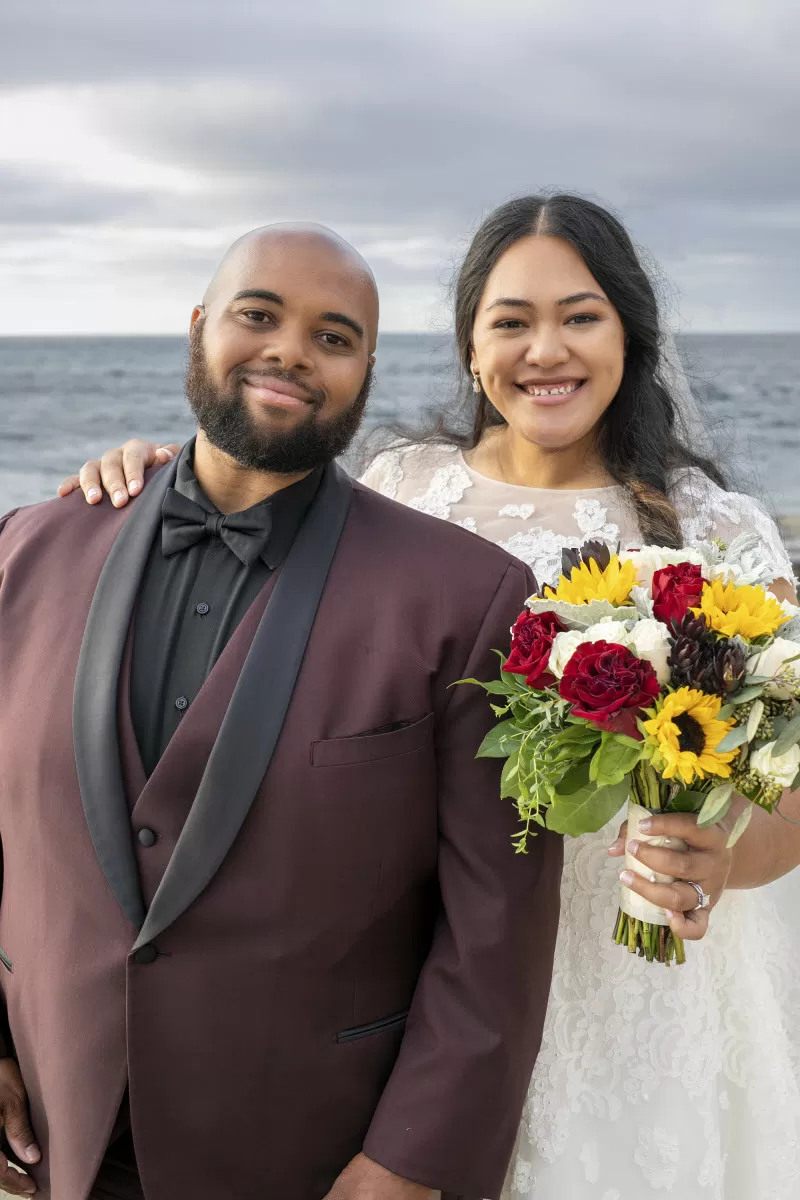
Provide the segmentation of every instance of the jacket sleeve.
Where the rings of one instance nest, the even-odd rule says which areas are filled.
[[[544,830],[530,841],[528,855],[515,855],[511,839],[519,824],[512,802],[499,799],[501,760],[475,758],[475,752],[494,719],[483,690],[463,684],[453,688],[437,733],[440,909],[435,935],[418,983],[397,1062],[377,1108],[364,1145],[364,1154],[404,1178],[466,1198],[497,1198],[513,1149],[523,1105],[540,1042],[548,997],[558,921],[562,839]],[[509,565],[484,618],[462,675],[487,680],[497,675],[499,662],[492,650],[509,646],[509,630],[531,590],[529,575],[519,563]]]
[[[4,999],[0,995],[0,1058],[10,1057],[13,1052]],[[0,901],[2,897],[3,885],[2,830],[0,830]],[[7,523],[14,515],[17,510],[13,511],[0,518],[0,537]],[[0,547],[0,586],[2,585],[3,565],[2,550]],[[0,684],[0,695],[3,689]]]

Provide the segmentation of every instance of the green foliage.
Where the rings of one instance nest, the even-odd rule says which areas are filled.
[[[628,785],[624,781],[612,786],[602,788],[591,782],[568,795],[559,794],[552,806],[547,813],[547,827],[558,833],[574,836],[597,831],[609,822],[625,803],[628,795]]]
[[[715,787],[706,795],[705,800],[698,816],[698,827],[702,829],[707,828],[723,819],[731,807],[734,787],[733,782],[726,782]]]

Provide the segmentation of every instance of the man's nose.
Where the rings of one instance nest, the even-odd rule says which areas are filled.
[[[311,354],[311,341],[303,331],[287,325],[271,332],[265,340],[260,355],[263,362],[280,367],[285,370],[309,371],[313,365]]]

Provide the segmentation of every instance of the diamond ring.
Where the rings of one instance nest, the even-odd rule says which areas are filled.
[[[700,909],[704,909],[710,906],[711,899],[710,895],[706,894],[700,885],[691,881],[686,881],[690,886],[695,889],[698,897],[698,902],[693,911]]]

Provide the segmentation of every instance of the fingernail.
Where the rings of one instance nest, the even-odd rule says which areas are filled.
[[[23,1156],[26,1162],[33,1163],[37,1162],[41,1156],[39,1149],[35,1144],[32,1144],[23,1151]]]
[[[642,831],[647,832],[652,829],[652,821],[649,817],[639,823],[639,829]]]
[[[629,870],[623,870],[619,876],[620,879],[624,884],[629,885],[634,882],[634,873]]]
[[[640,845],[638,841],[633,840],[628,843],[627,849],[629,853],[630,853],[635,857],[638,853]]]
[[[622,843],[622,838],[617,838],[608,848],[608,853],[612,854],[620,848]]]
[[[99,488],[91,488],[87,493],[87,499],[92,500],[98,499],[101,494]]]
[[[134,495],[141,489],[141,482],[137,480],[133,480],[129,483],[128,488],[129,494]]]
[[[127,497],[126,493],[122,489],[113,494],[113,501],[115,505],[121,504]]]
[[[163,447],[160,452],[166,455],[167,458],[171,460],[173,457],[173,452],[167,448]]]

